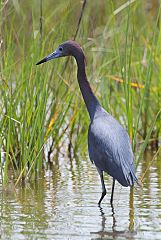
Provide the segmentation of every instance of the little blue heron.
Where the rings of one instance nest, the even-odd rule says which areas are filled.
[[[135,182],[139,184],[136,176],[133,161],[133,154],[131,145],[129,137],[127,133],[114,117],[109,114],[105,110],[100,104],[98,100],[94,94],[91,88],[86,76],[85,65],[85,56],[80,46],[74,41],[70,40],[61,44],[55,51],[44,58],[40,61],[35,64],[38,65],[43,63],[56,58],[68,56],[73,56],[77,63],[77,76],[80,89],[90,117],[90,123],[88,133],[88,146],[89,156],[92,163],[94,162],[100,176],[102,187],[102,194],[98,203],[100,205],[103,199],[106,194],[106,190],[104,181],[103,172],[107,173],[113,177],[113,182],[110,203],[113,204],[113,196],[115,184],[116,179],[122,186],[129,187],[127,186],[133,187]]]

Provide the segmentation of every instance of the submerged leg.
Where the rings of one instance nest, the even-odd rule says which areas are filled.
[[[103,173],[103,171],[98,168],[97,169],[100,176],[102,187],[102,194],[100,199],[98,203],[99,207],[103,199],[106,194],[106,190],[104,182]]]
[[[112,207],[113,204],[113,197],[115,184],[115,179],[113,178],[112,190],[111,194],[111,198],[110,201]]]

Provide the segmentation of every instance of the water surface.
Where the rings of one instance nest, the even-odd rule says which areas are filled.
[[[110,205],[110,196],[112,181],[110,177],[106,176],[105,180],[107,188],[107,195],[102,204],[102,208],[98,207],[97,203],[101,194],[101,186],[99,177],[95,168],[89,161],[85,159],[71,160],[67,158],[63,158],[50,169],[46,170],[44,174],[35,182],[28,183],[24,186],[19,185],[15,189],[12,181],[4,190],[0,184],[0,210],[1,221],[0,232],[2,240],[13,239],[82,239],[148,239],[161,239],[161,165],[159,159],[155,161],[145,177],[143,188],[142,190],[135,189],[132,191],[128,188],[121,187],[117,182],[115,189],[114,204],[112,209]],[[145,169],[151,158],[150,154],[146,154],[142,163],[137,170],[137,175],[140,176],[144,173]]]

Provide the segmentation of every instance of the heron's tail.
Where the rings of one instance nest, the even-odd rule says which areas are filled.
[[[136,176],[134,171],[131,171],[127,178],[127,181],[130,187],[133,187],[135,183],[136,182],[139,187],[142,188],[142,183],[141,182]]]
[[[137,184],[141,189],[143,187],[142,183],[138,178],[136,182]]]

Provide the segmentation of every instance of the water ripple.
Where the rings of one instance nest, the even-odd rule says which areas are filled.
[[[135,189],[133,191],[128,188],[123,188],[117,182],[114,197],[114,204],[112,209],[110,205],[110,197],[112,182],[109,176],[105,176],[105,180],[107,189],[107,195],[104,199],[101,208],[98,207],[97,203],[101,194],[101,186],[99,177],[94,166],[91,165],[90,162],[83,161],[79,164],[73,163],[73,168],[71,168],[71,163],[69,159],[59,166],[55,166],[53,170],[48,170],[39,180],[36,184],[28,185],[24,187],[18,187],[14,192],[12,186],[2,191],[2,185],[0,188],[2,192],[1,197],[1,227],[0,231],[1,239],[19,239],[78,239],[76,240],[98,239],[161,239],[161,179],[155,166],[151,168],[145,179],[144,183],[143,190]],[[142,169],[140,166],[138,174],[142,175]]]

